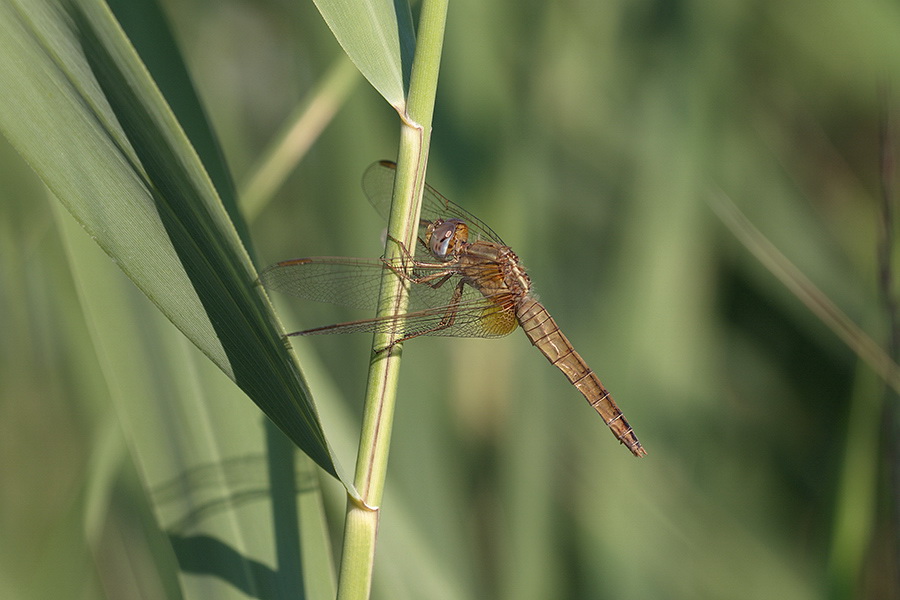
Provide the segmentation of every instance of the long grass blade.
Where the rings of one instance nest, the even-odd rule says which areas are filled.
[[[720,193],[711,199],[711,206],[722,221],[746,248],[806,306],[849,347],[895,390],[900,391],[900,368],[883,349],[818,288],[761,233],[729,198]]]
[[[340,475],[303,379],[280,335],[278,324],[264,295],[255,283],[255,271],[232,222],[191,145],[109,11],[99,2],[87,0],[66,2],[0,2],[0,82],[7,96],[0,106],[0,128],[77,220],[131,279],[200,350],[233,380],[293,441],[330,474]]]
[[[357,71],[343,55],[332,66],[321,82],[298,107],[288,119],[286,125],[273,144],[263,155],[242,187],[241,197],[243,210],[247,220],[252,222],[277,190],[346,101],[359,78]]]

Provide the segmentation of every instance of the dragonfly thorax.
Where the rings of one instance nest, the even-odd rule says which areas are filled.
[[[528,276],[517,255],[509,247],[503,246],[498,248],[498,263],[501,267],[501,271],[505,286],[517,297],[522,298],[531,294],[532,285],[530,277]]]
[[[468,239],[468,227],[465,222],[459,219],[438,219],[428,224],[426,232],[426,244],[431,254],[440,261],[448,261],[454,258],[465,245]]]

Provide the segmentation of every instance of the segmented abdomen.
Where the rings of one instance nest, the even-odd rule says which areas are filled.
[[[628,448],[637,458],[647,454],[631,427],[609,393],[594,373],[576,351],[541,303],[529,297],[517,308],[517,317],[521,326],[530,340],[547,358],[552,364],[559,368],[571,383],[582,393],[589,403],[601,416],[617,439]]]

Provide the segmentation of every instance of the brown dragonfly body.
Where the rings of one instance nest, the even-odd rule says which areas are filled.
[[[516,255],[487,225],[426,186],[417,256],[405,251],[405,257],[395,262],[345,258],[310,258],[285,261],[268,268],[259,276],[262,283],[269,288],[312,299],[370,308],[374,302],[383,269],[388,268],[409,282],[410,312],[394,317],[368,319],[297,332],[290,335],[301,335],[371,331],[389,331],[398,334],[397,343],[422,335],[446,335],[472,337],[501,337],[520,326],[531,341],[566,377],[582,394],[603,419],[617,439],[639,458],[647,454],[625,417],[599,379],[576,351],[544,307],[531,293],[531,281]],[[370,167],[363,180],[365,190],[372,203],[385,217],[393,183],[395,164],[384,161]]]

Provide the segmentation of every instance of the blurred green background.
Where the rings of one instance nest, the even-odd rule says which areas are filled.
[[[898,598],[896,499],[886,480],[891,466],[880,445],[884,402],[894,402],[872,370],[743,247],[716,216],[709,203],[725,194],[814,284],[880,344],[889,330],[879,296],[876,250],[881,226],[879,140],[885,109],[894,119],[894,149],[900,136],[900,7],[886,2],[454,1],[450,6],[428,174],[431,185],[493,226],[528,266],[541,300],[614,395],[650,455],[639,461],[617,445],[598,416],[518,332],[500,341],[424,339],[406,345],[376,565],[374,598]],[[72,224],[11,148],[0,144],[0,541],[0,594],[5,597],[138,598],[177,594],[164,568],[166,550],[106,399],[109,394],[69,270]],[[164,8],[239,187],[297,106],[339,62],[342,51],[310,1],[165,1]],[[375,159],[395,158],[399,129],[396,113],[361,79],[284,185],[250,223],[259,266],[287,258],[316,255],[379,256],[383,226],[359,190],[361,172]],[[352,465],[371,339],[351,336],[294,340],[344,465]],[[161,348],[177,334],[124,278],[109,291],[111,303],[130,306],[146,324],[140,338],[108,341]],[[363,316],[336,308],[276,297],[286,327],[300,329]],[[94,527],[84,527],[84,510],[98,479],[111,479],[114,492]],[[326,510],[338,541],[344,505],[339,486],[326,481]],[[177,366],[152,364],[160,395]]]

